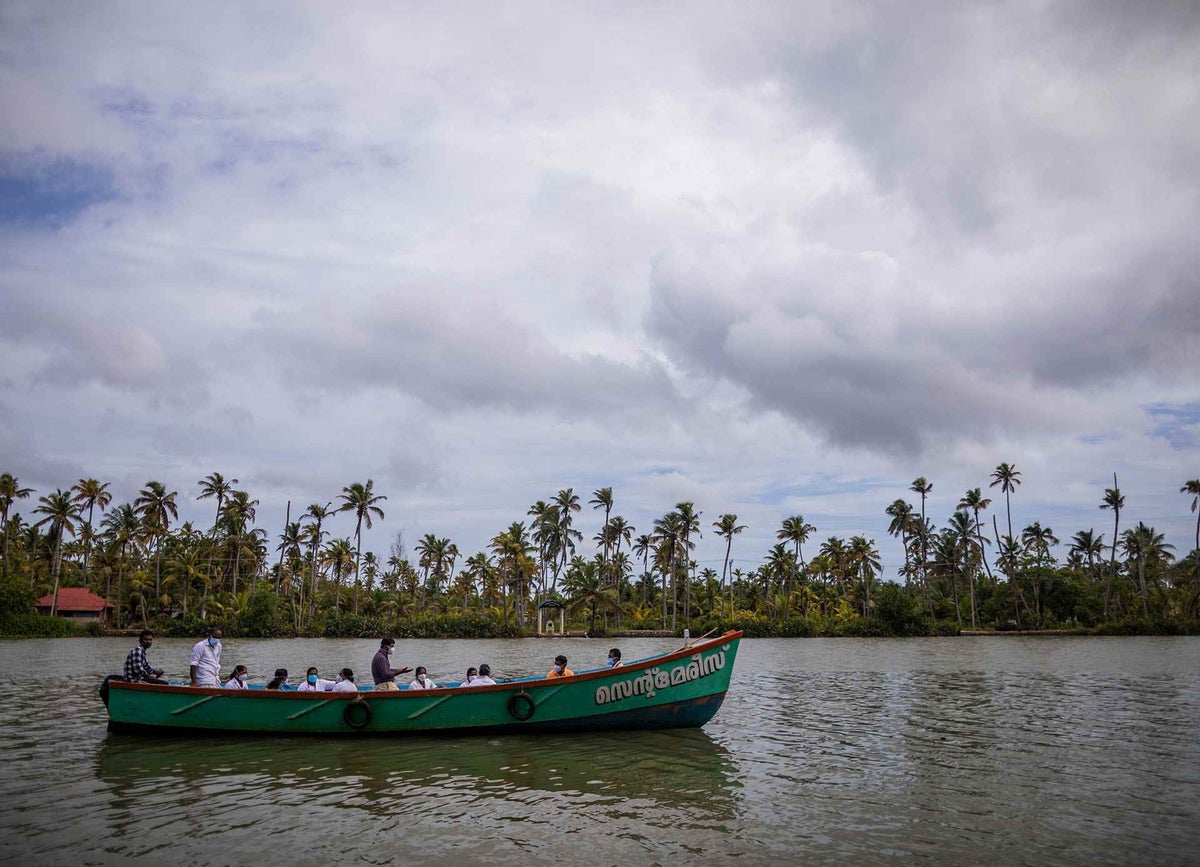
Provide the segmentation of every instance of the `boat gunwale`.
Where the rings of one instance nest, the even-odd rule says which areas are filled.
[[[685,658],[718,645],[741,639],[743,633],[739,630],[731,630],[719,636],[694,643],[679,650],[612,668],[599,669],[558,678],[535,677],[507,681],[493,685],[444,687],[433,690],[418,690],[404,689],[390,690],[358,689],[354,692],[310,691],[254,689],[226,689],[222,687],[194,687],[187,685],[136,683],[113,679],[109,683],[110,689],[195,696],[211,695],[239,699],[260,698],[290,700],[332,700],[355,701],[383,699],[388,700],[404,699],[417,700],[441,694],[443,689],[452,690],[454,694],[474,695],[573,684],[590,680],[615,678],[629,672],[640,671]]]

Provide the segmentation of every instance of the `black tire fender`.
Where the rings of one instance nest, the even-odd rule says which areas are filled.
[[[106,708],[109,707],[110,681],[115,680],[124,682],[125,678],[121,675],[111,674],[105,677],[98,691],[101,700]]]
[[[343,711],[344,722],[352,729],[359,730],[366,728],[372,722],[373,711],[369,703],[361,699],[357,699],[347,703]]]
[[[534,700],[525,692],[521,691],[510,698],[507,705],[509,714],[519,721],[528,721],[534,714],[536,707]]]

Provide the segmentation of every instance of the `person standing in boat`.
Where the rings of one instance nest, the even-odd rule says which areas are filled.
[[[412,669],[408,667],[393,669],[390,663],[390,658],[394,651],[395,639],[388,637],[381,639],[381,644],[372,661],[372,675],[376,690],[382,691],[397,690],[396,676],[410,672]]]
[[[191,687],[220,687],[221,629],[214,627],[208,631],[207,637],[193,646],[189,663],[190,681]]]
[[[140,634],[138,644],[128,653],[124,667],[124,679],[129,682],[140,682],[167,685],[169,681],[161,680],[164,670],[152,668],[148,662],[147,653],[153,644],[154,634],[151,630],[143,630]]]
[[[416,690],[435,689],[440,687],[427,676],[427,670],[425,666],[417,666],[414,679],[409,685],[409,690]]]
[[[567,657],[561,654],[555,657],[555,663],[553,669],[547,673],[546,678],[556,678],[573,676],[574,672],[567,668]]]

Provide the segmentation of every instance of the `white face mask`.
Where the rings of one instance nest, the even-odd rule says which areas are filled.
[[[387,650],[387,655],[389,656],[393,655],[394,651],[394,647],[389,647]]]
[[[424,674],[418,674],[416,679],[420,682],[424,683],[426,679],[426,675]]]

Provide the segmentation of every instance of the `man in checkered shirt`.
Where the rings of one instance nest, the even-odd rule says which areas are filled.
[[[129,682],[144,682],[162,684],[167,684],[168,681],[160,679],[164,671],[150,667],[146,653],[153,643],[154,633],[149,630],[143,630],[140,634],[138,644],[128,653],[124,667],[124,679]]]

